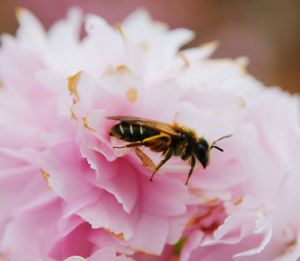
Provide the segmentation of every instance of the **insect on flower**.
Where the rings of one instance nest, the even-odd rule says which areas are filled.
[[[129,142],[127,145],[113,148],[125,148],[145,146],[156,152],[161,152],[164,157],[155,168],[150,179],[151,182],[157,172],[172,156],[180,156],[183,161],[190,160],[191,167],[185,184],[187,185],[192,174],[196,163],[196,157],[205,169],[208,164],[209,164],[210,152],[213,148],[223,151],[220,147],[216,146],[216,142],[229,137],[232,135],[227,135],[220,138],[215,141],[209,146],[208,142],[202,137],[199,138],[193,130],[180,126],[175,123],[173,125],[153,120],[130,116],[109,116],[108,119],[119,121],[120,122],[112,127],[109,134],[121,140]]]

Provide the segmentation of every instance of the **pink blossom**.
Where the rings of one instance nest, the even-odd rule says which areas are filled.
[[[0,208],[0,257],[15,260],[65,260],[69,261],[118,260],[165,260],[178,259],[183,261],[204,260],[295,260],[300,257],[299,244],[300,213],[295,206],[300,196],[296,185],[299,180],[299,156],[300,135],[298,98],[275,88],[268,88],[246,73],[244,57],[234,60],[216,60],[208,58],[216,47],[215,43],[180,51],[181,46],[192,39],[194,33],[185,29],[169,30],[166,25],[152,21],[146,11],[140,9],[131,15],[122,23],[112,27],[101,18],[94,15],[83,16],[79,10],[72,9],[65,20],[58,21],[47,33],[30,11],[18,10],[20,27],[15,38],[4,34],[0,51],[0,79],[3,86],[0,91],[0,122],[2,134],[0,138],[0,185],[1,189]],[[109,136],[109,130],[116,122],[106,118],[112,115],[128,115],[144,117],[169,123],[175,121],[194,130],[210,143],[229,133],[233,136],[217,143],[224,151],[211,150],[209,166],[204,170],[198,161],[189,185],[184,185],[190,165],[174,157],[162,167],[153,182],[148,182],[152,172],[142,165],[134,150],[113,149],[114,145],[122,142]],[[143,148],[143,150],[156,164],[160,159],[160,155]],[[79,38],[83,19],[86,36]]]

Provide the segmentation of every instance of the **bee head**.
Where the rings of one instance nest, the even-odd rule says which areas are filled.
[[[217,146],[216,145],[217,142],[223,139],[231,137],[231,135],[226,135],[216,140],[209,146],[207,142],[204,138],[200,138],[197,143],[196,145],[195,154],[198,159],[204,168],[209,164],[209,153],[212,148],[216,149],[222,152],[223,152],[223,149]]]
[[[199,160],[203,167],[205,169],[209,162],[209,154],[210,148],[207,142],[204,138],[200,138],[197,143],[196,145],[195,154],[198,160]]]

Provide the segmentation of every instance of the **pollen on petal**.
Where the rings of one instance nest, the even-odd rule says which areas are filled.
[[[117,233],[111,230],[112,229],[104,228],[105,231],[114,236],[122,240],[125,240],[124,234],[122,233]]]
[[[48,182],[48,179],[49,181],[50,174],[49,176],[48,171],[47,173],[44,169],[40,169],[41,176]],[[49,182],[48,185],[48,187],[51,191],[52,189],[52,188],[49,184]]]
[[[130,71],[128,67],[126,65],[122,64],[117,66],[116,65],[115,70],[118,72],[122,72],[120,73],[125,72],[126,72]]]
[[[110,65],[108,66],[107,67],[104,72],[103,75],[108,75],[125,74],[133,74],[133,73],[127,66],[123,64],[120,64],[114,67]]]
[[[89,126],[87,120],[87,116],[83,117],[82,118],[83,124],[86,129],[87,127],[87,129],[92,131],[95,132],[95,130]]]
[[[126,92],[126,97],[129,101],[133,103],[137,100],[138,92],[136,88],[132,87],[133,88],[129,88]]]
[[[139,253],[146,256],[157,256],[157,253],[151,252],[147,252],[139,248],[133,247],[131,248],[137,253]]]
[[[77,85],[81,75],[81,72],[77,72],[77,73],[69,77],[68,78],[68,87],[70,94],[74,97],[75,101],[79,101],[80,98],[79,97],[77,90]]]
[[[149,43],[145,42],[146,41],[142,41],[139,43],[139,47],[143,52],[147,53],[148,52],[150,48]]]
[[[182,60],[184,62],[184,66],[187,67],[191,64],[190,63],[186,56],[185,57],[185,53],[182,51],[180,51],[179,54],[179,56]]]
[[[239,205],[243,203],[243,197],[239,197],[241,198],[236,199],[234,202],[235,205]]]
[[[122,38],[125,38],[125,36],[123,28],[120,22],[116,22],[115,25],[115,27],[120,34]]]
[[[47,182],[49,178],[49,174],[43,169],[40,169],[41,174],[43,178],[44,178]]]
[[[71,115],[71,119],[74,120],[78,120],[77,116],[76,115],[72,108],[70,109]]]

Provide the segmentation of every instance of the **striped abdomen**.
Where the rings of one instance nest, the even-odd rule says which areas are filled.
[[[140,125],[131,124],[124,122],[120,122],[111,128],[110,133],[110,135],[120,139],[126,141],[130,142],[141,141],[149,137],[151,137],[160,133],[159,131]]]

